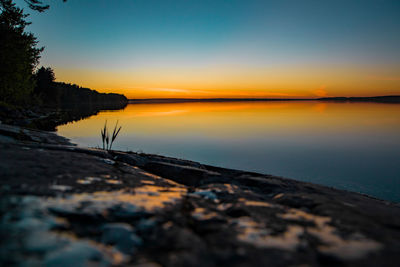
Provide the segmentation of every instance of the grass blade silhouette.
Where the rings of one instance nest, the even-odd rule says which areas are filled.
[[[114,141],[117,137],[122,127],[121,125],[118,129],[117,131],[118,123],[118,119],[114,128],[111,140],[110,146],[109,150],[110,149],[111,151],[112,145]]]
[[[107,128],[107,121],[106,119],[104,127],[101,131],[101,135],[103,147],[103,151],[105,148],[105,143]]]
[[[119,126],[118,128],[118,119],[117,121],[113,131],[112,134],[111,139],[110,137],[110,133],[107,127],[107,121],[106,119],[103,129],[101,129],[101,135],[103,147],[103,150],[111,150],[113,143],[116,139],[122,127],[123,126]]]
[[[106,149],[109,150],[109,133],[107,128],[106,133],[106,139],[105,137],[106,145]]]

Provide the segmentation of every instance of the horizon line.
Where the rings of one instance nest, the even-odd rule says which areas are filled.
[[[277,101],[364,101],[385,102],[400,103],[400,95],[385,95],[383,96],[355,97],[330,97],[308,98],[137,98],[127,99],[130,103],[134,102],[139,103],[167,103],[190,102],[244,102],[249,101],[247,102]]]

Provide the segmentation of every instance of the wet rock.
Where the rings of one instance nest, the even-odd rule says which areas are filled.
[[[111,223],[103,226],[102,233],[101,241],[106,244],[111,245],[115,245],[118,250],[127,254],[131,254],[135,252],[136,248],[137,247],[142,245],[142,241],[140,237],[139,237],[134,233],[134,229],[129,224],[121,223]]]
[[[184,166],[170,163],[162,162],[148,162],[144,167],[144,169],[154,173],[158,175],[172,180],[181,184],[190,186],[194,186],[198,185],[202,183],[202,179],[206,178],[209,175],[219,175],[219,173],[213,172],[207,170],[189,166]]]
[[[118,152],[112,152],[113,155],[116,160],[124,162],[131,165],[140,167],[144,167],[148,160],[136,154],[130,153],[130,154]]]
[[[155,226],[156,228],[157,223],[155,219],[151,219],[151,218],[149,219],[141,219],[135,226],[138,232],[146,232],[152,230]]]
[[[47,213],[44,199],[37,197],[6,197],[1,199],[0,211],[3,215],[0,222],[0,234],[4,243],[0,243],[0,265],[4,266],[11,265],[22,265],[29,263],[35,266],[65,266],[69,264],[86,265],[89,259],[95,259],[93,252],[98,250],[87,243],[76,242],[67,236],[59,235],[51,230],[60,228],[64,222]],[[97,253],[96,259],[103,258],[102,253]],[[68,257],[76,257],[76,259],[68,259]],[[87,251],[93,251],[90,255]]]
[[[283,194],[279,197],[275,196],[274,198],[277,202],[278,203],[292,207],[297,208],[307,208],[312,209],[318,205],[318,202],[308,197],[303,194],[299,195],[300,194],[294,194],[288,193],[290,194]]]
[[[136,206],[131,204],[124,204],[122,205],[118,205],[110,208],[109,210],[112,216],[117,220],[127,220],[143,218],[147,217],[152,215],[152,213],[148,211],[143,210]]]
[[[142,158],[146,159],[147,162],[151,162],[149,161],[155,162],[168,163],[176,165],[193,167],[196,168],[203,169],[207,169],[204,165],[197,162],[192,161],[183,159],[179,159],[175,158],[167,157],[160,155],[156,155],[141,153],[136,153],[130,152],[129,155],[136,155],[141,157]]]
[[[45,254],[55,250],[57,250],[64,247],[68,244],[69,244],[69,240],[60,236],[48,234],[50,233],[46,231],[35,231],[30,234],[26,236],[25,244],[25,248],[28,253],[38,253]]]
[[[265,194],[273,192],[279,192],[286,191],[290,188],[289,183],[289,181],[286,181],[286,186],[283,181],[279,180],[279,179],[266,176],[262,177],[253,176],[253,175],[244,174],[239,176],[234,180],[236,181],[243,185],[252,187],[256,187],[264,192]]]
[[[99,249],[91,245],[87,242],[77,242],[68,246],[61,250],[58,250],[54,252],[49,254],[44,260],[44,266],[54,267],[58,267],[81,266],[88,266],[91,264],[95,264],[99,266],[108,266],[112,264],[102,253]]]

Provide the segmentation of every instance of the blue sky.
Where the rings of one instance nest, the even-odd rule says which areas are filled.
[[[58,78],[104,90],[107,86],[118,91],[134,88],[171,87],[185,90],[207,88],[212,91],[212,84],[201,84],[202,78],[215,82],[215,90],[245,90],[261,92],[292,92],[303,94],[323,86],[330,89],[331,95],[342,94],[349,90],[360,92],[360,77],[375,77],[371,80],[386,80],[383,93],[399,93],[400,67],[400,1],[377,0],[317,1],[305,0],[297,1],[215,0],[211,1],[181,0],[177,1],[153,0],[86,1],[68,0],[65,4],[60,1],[49,1],[51,9],[41,14],[25,9],[32,15],[28,18],[34,23],[28,28],[39,38],[41,45],[46,47],[40,63],[55,68]],[[281,86],[277,81],[286,77],[293,82],[292,90],[285,80]],[[117,79],[125,81],[119,85],[112,77],[115,73],[122,76]],[[91,82],[95,75],[100,76],[103,84]],[[372,94],[373,89],[366,80],[366,94]],[[359,77],[353,81],[340,71]],[[153,79],[142,80],[135,78],[152,75]],[[296,70],[303,73],[304,79],[297,77]],[[181,72],[186,82],[178,80]],[[243,75],[242,80],[237,81],[238,73]],[[316,82],[311,82],[312,76],[316,77]],[[332,77],[326,77],[326,73],[332,73]],[[231,76],[233,83],[226,82]],[[107,75],[111,80],[103,81]],[[343,83],[334,82],[341,78]],[[20,7],[25,5],[19,0]],[[88,82],[83,78],[87,74]],[[194,85],[189,85],[191,79]]]

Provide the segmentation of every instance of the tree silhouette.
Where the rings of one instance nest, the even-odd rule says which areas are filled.
[[[31,93],[34,87],[34,83],[32,74],[39,61],[40,55],[43,49],[36,47],[38,42],[32,33],[25,32],[25,27],[30,24],[25,20],[28,15],[24,14],[22,9],[18,8],[11,0],[0,0],[0,63],[0,101],[16,104],[24,104],[28,102]]]
[[[53,69],[49,67],[45,68],[46,67],[41,67],[35,74],[38,87],[39,86],[45,86],[49,85],[53,82],[55,81],[55,75]]]
[[[35,74],[34,76],[36,81],[36,86],[34,91],[35,95],[39,96],[41,99],[48,103],[49,102],[53,102],[57,101],[57,98],[58,94],[56,89],[54,85],[55,77],[54,71],[49,67],[45,68],[46,67],[41,67]]]
[[[35,10],[39,12],[43,12],[45,10],[49,8],[49,5],[45,4],[44,5],[42,1],[32,0],[24,0],[32,10]]]
[[[24,2],[26,2],[31,9],[40,12],[42,12],[46,10],[50,7],[48,4],[44,4],[43,1],[35,0],[24,0]],[[63,0],[63,2],[66,2],[66,0]]]

